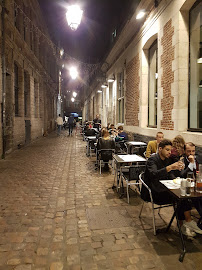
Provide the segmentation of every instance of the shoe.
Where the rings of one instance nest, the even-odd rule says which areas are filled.
[[[196,233],[189,228],[184,226],[185,225],[182,225],[181,230],[182,234],[188,236],[188,237],[192,237],[196,236]]]
[[[193,220],[190,222],[186,222],[185,220],[184,225],[184,226],[199,234],[202,234],[202,229],[200,229],[197,225],[197,223]]]

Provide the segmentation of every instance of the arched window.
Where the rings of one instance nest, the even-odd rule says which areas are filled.
[[[202,2],[199,0],[194,5],[190,11],[190,45],[189,43],[190,49],[190,69],[189,100],[189,129],[196,129],[202,131]]]
[[[158,83],[157,85],[158,79],[158,64],[157,66],[158,60],[158,53],[157,40],[155,40],[151,46],[150,45],[148,58],[149,60],[149,67],[148,80],[149,84],[148,91],[148,126],[152,127],[156,127],[157,125],[157,89]]]

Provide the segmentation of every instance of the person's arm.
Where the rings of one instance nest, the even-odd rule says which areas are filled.
[[[149,142],[147,146],[146,153],[146,158],[149,158],[151,155],[152,150],[151,147],[151,142]]]
[[[155,156],[154,158],[152,155],[152,157],[148,159],[147,164],[148,171],[151,176],[151,178],[156,180],[163,179],[167,179],[168,177],[168,172],[166,168],[168,167],[164,167],[160,169],[158,169],[158,161]]]

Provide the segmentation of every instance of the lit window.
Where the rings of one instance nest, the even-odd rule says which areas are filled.
[[[190,81],[189,104],[189,129],[202,129],[202,5],[201,1],[197,1],[190,11]]]
[[[152,127],[156,127],[157,125],[157,89],[158,75],[158,71],[157,60],[158,56],[157,39],[151,46],[149,49],[149,78],[148,97],[148,126]]]

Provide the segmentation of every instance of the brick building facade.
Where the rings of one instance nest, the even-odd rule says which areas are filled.
[[[2,68],[0,78],[3,79],[1,91],[1,104],[3,113],[1,117],[1,122],[3,126],[0,136],[0,152],[6,154],[19,146],[30,142],[41,136],[45,133],[51,131],[55,128],[56,107],[58,88],[58,79],[57,50],[53,45],[49,37],[47,29],[37,0],[7,0],[2,2],[1,16],[3,18],[1,27],[3,32],[1,47]]]
[[[129,19],[118,36],[116,42],[104,61],[104,67],[108,66],[106,74],[106,82],[110,77],[115,77],[115,82],[108,82],[108,88],[103,89],[102,97],[109,91],[109,100],[110,116],[106,114],[107,108],[107,101],[103,98],[93,114],[100,113],[103,125],[105,125],[109,122],[113,123],[117,126],[120,124],[124,125],[125,130],[137,138],[146,141],[155,136],[157,131],[163,131],[165,137],[171,139],[180,133],[185,139],[185,141],[192,141],[202,148],[202,121],[200,120],[202,115],[202,48],[201,23],[202,3],[198,0],[166,0],[152,1],[146,0],[140,2],[134,13]],[[88,94],[85,103],[89,108],[93,97],[97,98],[97,91],[100,86],[89,85],[90,92]],[[120,73],[124,74],[124,82],[122,94],[120,96]],[[136,20],[136,16],[143,8],[146,12],[145,16],[140,20]]]

